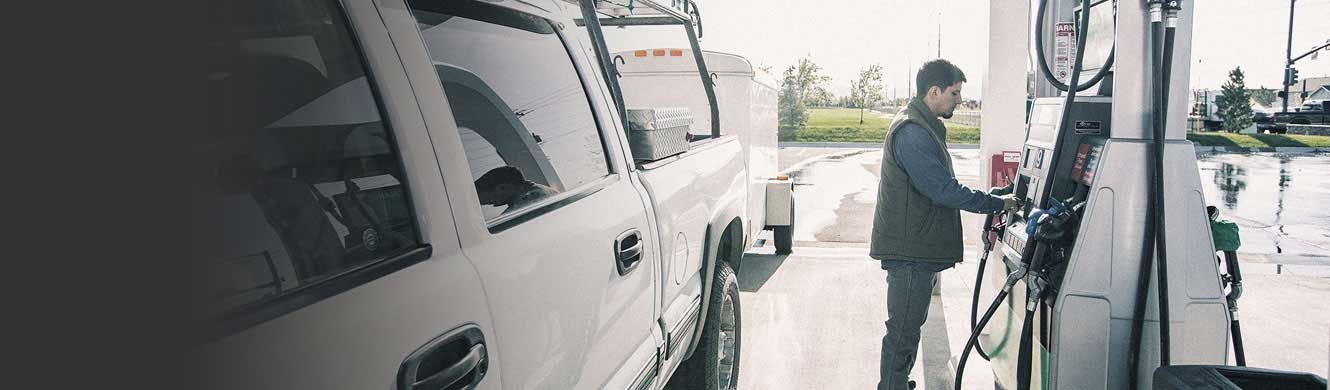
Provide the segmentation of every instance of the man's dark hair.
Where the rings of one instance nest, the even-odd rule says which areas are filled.
[[[495,188],[501,184],[507,184],[518,185],[526,182],[525,178],[518,168],[510,166],[503,166],[489,171],[476,180],[475,184],[478,189],[483,191]]]
[[[950,86],[958,83],[967,81],[963,71],[951,63],[943,59],[938,59],[925,63],[919,70],[916,76],[916,96],[923,97],[931,87],[936,86],[943,90]]]

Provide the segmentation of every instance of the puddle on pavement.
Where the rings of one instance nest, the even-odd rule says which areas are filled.
[[[1269,254],[1275,262],[1312,262],[1330,265],[1330,208],[1325,207],[1330,198],[1330,154],[1210,154],[1198,156],[1200,176],[1208,203],[1219,208],[1221,218],[1235,221],[1241,226],[1242,252]]]

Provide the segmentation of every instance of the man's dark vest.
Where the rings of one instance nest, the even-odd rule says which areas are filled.
[[[946,149],[946,129],[939,119],[932,115],[920,98],[914,98],[896,117],[885,138],[876,211],[871,238],[870,255],[873,259],[953,263],[961,261],[963,256],[963,242],[959,210],[938,206],[912,186],[906,172],[898,165],[892,152],[894,138],[898,130],[908,123],[914,123],[927,129],[935,137],[938,150],[949,173],[954,176],[951,158]]]

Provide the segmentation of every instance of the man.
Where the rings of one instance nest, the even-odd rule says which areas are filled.
[[[945,60],[939,59],[925,63],[916,76],[917,94],[897,115],[885,138],[877,203],[871,239],[870,257],[880,260],[886,272],[888,288],[886,332],[882,340],[879,390],[911,389],[915,383],[907,379],[914,362],[920,339],[920,330],[926,318],[937,273],[953,266],[963,258],[963,246],[959,210],[977,213],[992,213],[1019,207],[1019,202],[1010,195],[997,197],[962,186],[955,177],[945,140],[946,130],[939,118],[950,118],[961,99],[961,86],[966,80],[962,70]]]
[[[489,171],[475,181],[480,202],[484,205],[501,206],[509,206],[505,211],[515,210],[535,202],[543,198],[557,194],[558,191],[550,187],[527,180],[518,168],[511,166],[503,166]]]

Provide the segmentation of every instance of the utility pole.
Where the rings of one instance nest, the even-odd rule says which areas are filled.
[[[1290,12],[1288,32],[1286,56],[1286,64],[1284,69],[1283,86],[1283,92],[1284,96],[1282,106],[1282,112],[1288,112],[1288,102],[1290,98],[1289,93],[1289,84],[1288,76],[1290,73],[1292,62],[1291,51],[1294,16],[1294,12],[1296,0],[1290,0]]]

